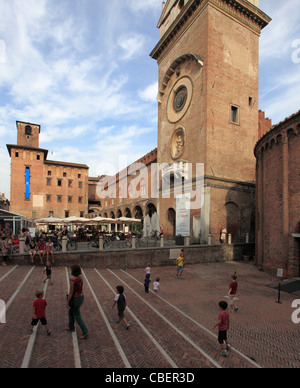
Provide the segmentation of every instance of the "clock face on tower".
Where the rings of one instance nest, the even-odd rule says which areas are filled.
[[[169,122],[175,123],[182,119],[188,110],[190,106],[192,100],[193,92],[193,85],[190,77],[184,76],[177,81],[172,88],[169,94],[167,106],[167,117]]]

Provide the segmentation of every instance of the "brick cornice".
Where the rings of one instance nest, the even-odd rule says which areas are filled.
[[[258,141],[255,146],[254,151],[255,157],[257,158],[262,149],[267,149],[271,143],[277,144],[279,137],[284,142],[288,143],[288,135],[293,134],[297,137],[300,133],[300,111],[299,111],[285,120],[276,125],[260,139]]]
[[[190,0],[183,9],[169,28],[161,38],[150,54],[153,59],[159,60],[163,53],[172,46],[173,42],[175,42],[177,37],[182,31],[205,7],[209,5],[220,11],[230,17],[233,18],[250,29],[255,33],[259,35],[262,29],[267,26],[271,19],[271,18],[246,0]]]

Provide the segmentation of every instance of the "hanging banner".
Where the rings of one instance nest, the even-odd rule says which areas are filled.
[[[190,236],[190,194],[188,193],[186,194],[178,195],[176,198],[176,235],[179,236]]]

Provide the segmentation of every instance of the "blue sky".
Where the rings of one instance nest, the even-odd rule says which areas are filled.
[[[5,144],[16,144],[16,120],[41,124],[40,146],[49,150],[48,159],[84,163],[90,167],[90,177],[106,173],[113,173],[113,167],[118,170],[118,155],[125,155],[129,164],[157,146],[157,63],[148,56],[158,41],[159,33],[156,27],[161,11],[161,0],[9,0],[1,0],[0,5],[0,172],[1,176],[0,189],[9,199],[10,185],[10,160]],[[274,20],[262,33],[260,61],[260,108],[276,123],[300,109],[300,0],[260,0],[260,8]]]

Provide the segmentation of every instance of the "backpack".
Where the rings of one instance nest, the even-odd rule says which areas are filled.
[[[125,294],[119,294],[119,297],[117,303],[118,311],[124,311],[126,306],[126,299],[124,295]]]

